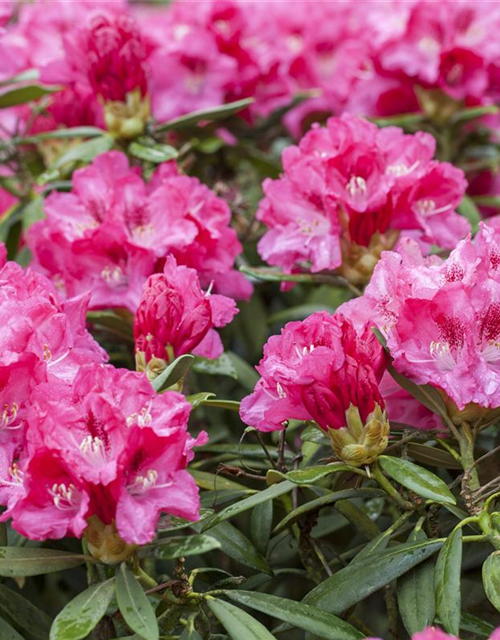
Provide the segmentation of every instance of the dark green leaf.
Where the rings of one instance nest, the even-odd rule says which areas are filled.
[[[462,200],[460,204],[457,209],[460,214],[468,220],[471,225],[473,234],[477,231],[479,227],[479,223],[482,218],[480,212],[477,207],[473,200],[468,196],[464,195]]]
[[[29,69],[15,75],[0,82],[0,87],[7,86],[11,84],[15,84],[23,82],[31,81],[39,79],[39,71],[36,69]]]
[[[394,116],[377,118],[367,118],[380,127],[393,126],[405,127],[421,123],[425,118],[425,114],[421,113],[410,113],[406,114],[402,114]]]
[[[417,443],[409,442],[407,445],[408,454],[418,462],[440,468],[451,469],[462,469],[461,464],[448,452],[437,447]],[[394,426],[392,422],[390,426]]]
[[[119,609],[126,623],[133,631],[141,636],[146,640],[159,640],[159,632],[157,620],[153,609],[142,587],[132,572],[123,562],[116,574],[116,596]]]
[[[456,504],[456,500],[444,481],[434,474],[426,469],[408,461],[393,457],[383,455],[378,458],[379,462],[384,471],[393,479],[401,485],[423,497],[441,503]]]
[[[267,594],[255,592],[234,590],[226,592],[228,597],[238,603],[288,623],[318,636],[325,640],[357,640],[365,636],[348,623],[333,615],[320,610],[306,604]]]
[[[191,367],[194,360],[194,356],[190,354],[184,354],[175,359],[172,363],[167,366],[162,373],[153,380],[151,384],[157,393],[159,393],[171,387],[184,377]]]
[[[437,559],[435,571],[436,605],[436,610],[442,624],[449,633],[458,636],[460,627],[461,607],[461,577],[462,555],[462,529],[455,529],[448,538]]]
[[[212,537],[207,535],[197,534],[197,535],[178,537],[162,538],[149,545],[141,547],[141,555],[163,559],[174,559],[180,557],[184,557],[206,553],[221,547],[220,542]]]
[[[397,597],[400,614],[404,625],[409,634],[412,635],[432,625],[435,617],[436,610],[434,584],[434,567],[431,561],[425,561],[398,579],[397,586]],[[411,535],[409,541],[414,542],[427,539],[425,533],[420,530]]]
[[[241,403],[237,401],[213,399],[209,399],[202,402],[203,405],[215,408],[219,408],[234,411],[239,411],[240,404]]]
[[[325,477],[334,473],[348,472],[365,474],[357,468],[338,462],[328,464],[313,466],[295,470],[289,472],[285,475],[286,479],[295,484],[301,485],[312,484]]]
[[[467,612],[462,612],[461,617],[460,629],[472,633],[481,637],[487,638],[491,635],[495,628],[494,626],[487,622]]]
[[[33,84],[15,88],[0,94],[0,109],[13,107],[19,105],[38,100],[46,95],[60,90],[60,87],[48,87],[36,84]]]
[[[285,309],[271,315],[268,319],[268,324],[286,322],[296,320],[302,320],[316,312],[321,311],[327,311],[331,313],[334,313],[336,309],[328,305],[317,303],[315,304],[305,304]]]
[[[54,620],[50,632],[50,640],[80,640],[88,636],[105,614],[109,605],[113,598],[115,590],[115,582],[113,578],[104,582],[92,586],[81,593],[67,604]]]
[[[189,472],[195,480],[198,487],[211,491],[231,490],[247,492],[254,492],[254,491],[232,480],[228,479],[221,475],[217,475],[206,472],[190,469]]]
[[[273,503],[272,499],[256,505],[252,511],[251,520],[251,537],[258,551],[264,556],[266,555],[271,533],[273,516]]]
[[[102,327],[119,336],[129,341],[133,341],[133,331],[132,324],[112,311],[104,310],[106,311],[91,311],[87,313],[87,320],[90,324]]]
[[[172,146],[164,144],[156,144],[148,145],[140,144],[137,142],[132,142],[128,148],[128,152],[135,157],[153,163],[160,163],[167,162],[178,157],[178,151]]]
[[[16,140],[16,144],[26,144],[37,143],[45,140],[56,139],[87,138],[92,138],[101,137],[106,135],[106,131],[97,127],[85,126],[79,126],[81,127],[66,128],[58,129],[23,138]]]
[[[391,363],[388,367],[389,372],[396,382],[412,396],[433,412],[444,417],[447,416],[446,407],[442,398],[436,388],[429,385],[417,385],[396,370]]]
[[[245,511],[253,508],[257,505],[267,501],[272,500],[285,494],[291,491],[294,487],[293,483],[287,482],[282,482],[257,493],[245,499],[227,507],[213,517],[204,525],[203,530],[206,530]]]
[[[312,283],[325,283],[337,286],[343,286],[347,284],[342,277],[331,274],[296,273],[288,274],[271,267],[245,267],[240,267],[240,271],[258,280],[273,282],[289,282]]]
[[[52,169],[58,169],[71,162],[80,162],[87,163],[92,161],[97,156],[112,149],[115,143],[112,137],[108,135],[103,135],[103,136],[88,140],[76,146],[72,147],[57,160],[52,167]]]
[[[304,599],[305,603],[335,614],[339,614],[405,573],[431,556],[442,546],[442,541],[429,541],[425,542],[402,544],[385,550],[363,563],[352,562],[317,586]]]
[[[0,576],[9,577],[25,577],[45,574],[70,569],[82,564],[87,560],[85,556],[57,550],[23,547],[0,547]]]
[[[493,105],[487,105],[485,106],[471,107],[464,109],[459,110],[451,116],[451,121],[454,123],[465,122],[482,117],[486,115],[494,115],[498,114],[499,110],[497,106]]]
[[[267,574],[273,574],[265,558],[257,551],[248,538],[228,522],[222,522],[210,530],[210,535],[218,540],[221,544],[221,549],[224,554],[242,564]]]
[[[178,640],[203,640],[201,635],[198,633],[194,627],[194,623],[193,619],[190,619],[184,630],[180,636]]]
[[[383,492],[377,489],[346,489],[330,493],[305,503],[293,510],[282,520],[278,524],[273,531],[273,535],[282,531],[298,520],[306,514],[312,511],[316,511],[333,504],[338,501],[342,500],[358,498],[371,498],[384,496]],[[273,486],[282,486],[279,484]]]
[[[10,626],[7,622],[0,618],[0,638],[3,640],[25,640],[15,629]]]
[[[224,353],[217,359],[210,359],[198,357],[197,356],[193,364],[193,369],[199,373],[211,375],[221,375],[230,377],[237,380],[237,373],[233,363],[228,354]]]
[[[202,392],[193,394],[186,396],[186,400],[192,404],[193,408],[203,405],[205,401],[211,398],[214,398],[216,394],[209,392]]]
[[[191,128],[199,124],[199,123],[217,121],[226,119],[234,115],[247,107],[255,101],[251,98],[247,98],[218,107],[196,111],[155,126],[155,133],[164,132],[174,130],[179,130]]]
[[[234,368],[236,372],[236,376],[241,385],[245,387],[248,391],[253,391],[256,384],[259,379],[259,375],[255,369],[251,366],[242,358],[236,354],[228,350],[227,354],[231,360]]]
[[[0,584],[0,609],[4,614],[24,631],[38,639],[48,639],[51,621],[47,615],[18,593]]]
[[[206,602],[212,612],[229,634],[233,640],[277,640],[263,625],[248,614],[237,607],[224,601],[215,598],[211,598]]]
[[[487,596],[492,605],[500,612],[500,551],[496,551],[490,555],[484,563],[482,569],[483,585]]]
[[[43,204],[44,202],[42,197],[36,197],[24,206],[22,212],[23,229],[25,233],[35,222],[44,218]]]

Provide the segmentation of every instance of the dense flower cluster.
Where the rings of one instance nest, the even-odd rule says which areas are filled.
[[[224,296],[202,291],[195,269],[177,265],[175,259],[171,256],[167,258],[163,273],[150,276],[145,285],[142,297],[135,317],[134,330],[136,350],[136,356],[141,365],[145,365],[153,359],[158,362],[172,361],[181,355],[189,353],[208,358],[217,358],[223,353],[223,346],[219,336],[213,327],[222,327],[229,323],[238,311],[233,300]]]
[[[278,180],[267,179],[264,183],[265,197],[256,216],[270,228],[259,243],[259,251],[264,260],[289,272],[299,265],[309,266],[313,272],[339,269],[352,282],[367,282],[382,250],[393,248],[400,234],[416,236],[422,242],[452,249],[469,229],[468,222],[454,211],[465,193],[466,182],[462,171],[449,164],[434,160],[435,142],[433,137],[423,132],[407,136],[400,129],[391,127],[380,129],[363,119],[351,116],[330,119],[326,128],[315,127],[302,138],[299,145],[286,148],[283,154],[284,175]]]
[[[317,95],[290,113],[287,124],[298,134],[314,114],[347,112],[368,115],[388,115],[419,110],[422,104],[435,111],[444,100],[433,92],[473,105],[494,103],[499,93],[499,45],[489,35],[500,20],[498,5],[470,1],[442,3],[438,8],[425,0],[406,2],[295,2],[292,13],[285,2],[263,1],[210,0],[199,4],[195,12],[189,2],[177,1],[172,7],[134,10],[124,2],[52,1],[39,0],[22,5],[19,17],[9,25],[0,39],[0,51],[5,52],[0,75],[7,77],[28,68],[52,69],[47,78],[67,86],[67,90],[57,95],[50,110],[55,123],[91,124],[103,118],[98,104],[85,87],[93,86],[106,99],[123,101],[124,93],[137,86],[145,94],[145,61],[151,72],[148,83],[155,118],[162,120],[251,95],[257,100],[251,108],[252,115],[264,115],[290,102],[298,92],[314,89]],[[123,81],[119,89],[112,87],[114,74]],[[123,62],[128,65],[131,74],[124,74]]]
[[[192,519],[198,516],[197,486],[184,469],[192,455],[191,450],[195,442],[189,435],[186,426],[191,407],[181,395],[171,392],[158,396],[143,375],[104,365],[107,355],[85,329],[86,296],[61,302],[50,282],[43,276],[7,261],[0,270],[0,294],[1,342],[0,375],[1,433],[0,502],[8,508],[1,518],[12,518],[14,528],[31,539],[61,538],[67,535],[82,536],[91,516],[97,516],[105,525],[115,522],[120,536],[129,543],[145,543],[154,536],[156,522],[161,511]]]
[[[470,237],[461,241],[445,261],[435,256],[424,258],[415,242],[408,239],[401,243],[399,252],[384,253],[363,296],[344,305],[339,311],[348,316],[358,328],[376,325],[384,335],[396,369],[419,384],[429,383],[442,391],[452,417],[459,421],[479,418],[487,410],[498,409],[500,405],[500,381],[498,367],[500,357],[500,235],[492,228],[483,224],[473,241]]]
[[[143,285],[148,276],[159,270],[167,255],[173,255],[179,263],[197,270],[202,286],[207,287],[213,282],[214,291],[237,297],[248,297],[252,288],[240,273],[232,270],[234,260],[241,250],[236,234],[229,226],[230,212],[228,205],[197,180],[180,174],[174,163],[160,165],[147,185],[135,169],[129,167],[127,156],[118,152],[109,152],[96,158],[90,166],[74,172],[72,193],[53,193],[46,199],[45,208],[46,218],[33,225],[30,230],[29,243],[38,264],[68,296],[91,291],[90,308],[123,307],[135,312],[139,303]]]

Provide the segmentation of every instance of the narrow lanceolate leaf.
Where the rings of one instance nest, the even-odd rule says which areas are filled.
[[[390,374],[399,385],[422,404],[428,408],[433,412],[444,417],[447,413],[446,407],[442,398],[436,388],[429,385],[418,385],[401,374],[390,364],[387,369]]]
[[[228,633],[233,640],[276,640],[276,638],[259,622],[247,613],[235,606],[222,600],[210,598],[207,603],[211,611]]]
[[[155,613],[142,587],[130,569],[123,563],[117,572],[116,577],[116,596],[119,609],[125,621],[130,628],[146,640],[159,640],[159,629]]]
[[[0,576],[9,577],[25,577],[45,574],[64,570],[76,567],[84,563],[86,559],[85,556],[57,550],[32,548],[8,547],[0,547]]]
[[[199,555],[220,548],[221,546],[220,542],[211,536],[199,534],[190,536],[165,538],[159,540],[152,544],[142,547],[140,551],[142,556],[153,557],[160,559],[174,559],[180,557],[186,557],[194,555]]]
[[[223,353],[218,359],[210,359],[199,357],[196,358],[192,369],[200,373],[211,375],[220,375],[230,377],[234,379],[238,379],[236,369],[230,357],[227,353]]]
[[[326,465],[319,465],[291,471],[286,474],[286,479],[295,484],[301,485],[308,484],[313,484],[319,480],[329,475],[346,471],[356,473],[360,473],[360,469],[338,462],[328,464]],[[323,433],[317,430],[320,435]]]
[[[0,617],[0,638],[3,640],[25,640],[12,626],[2,619]]]
[[[386,550],[362,563],[352,562],[317,586],[303,599],[304,603],[334,614],[339,614],[405,573],[431,556],[442,546],[442,542],[430,540],[425,542],[403,544]]]
[[[431,625],[434,620],[436,611],[435,602],[434,575],[434,568],[431,559],[422,563],[398,579],[397,586],[397,596],[400,614],[404,625],[409,634],[412,635]],[[410,535],[410,541],[426,540],[426,534],[421,530]]]
[[[218,107],[196,111],[158,125],[155,128],[155,132],[162,132],[166,131],[188,129],[196,125],[201,122],[208,122],[222,120],[229,118],[247,107],[255,101],[251,98],[247,98]]]
[[[335,616],[303,603],[259,592],[233,590],[227,592],[227,596],[232,600],[240,604],[271,616],[320,637],[324,640],[357,640],[364,637],[364,634],[348,623]]]
[[[460,627],[462,631],[466,631],[480,637],[489,638],[492,634],[495,628],[493,625],[467,612],[462,612]]]
[[[483,585],[487,596],[492,605],[500,612],[500,552],[496,551],[489,556],[483,565],[482,571]]]
[[[273,515],[273,500],[269,500],[255,506],[252,512],[251,519],[251,537],[258,551],[264,556],[266,556],[268,546],[271,534]]]
[[[112,149],[114,145],[114,141],[112,137],[107,135],[103,135],[86,141],[76,146],[72,147],[56,161],[52,167],[52,169],[58,169],[70,162],[90,162],[98,155]]]
[[[293,489],[294,484],[289,482],[283,482],[272,486],[245,499],[227,507],[205,523],[203,530],[206,530],[245,511],[253,508],[257,505],[267,501],[272,500],[289,492]]]
[[[452,532],[439,554],[436,565],[435,572],[436,606],[436,610],[442,624],[450,634],[458,636],[460,627],[461,605],[461,576],[462,554],[462,529],[457,529]]]
[[[37,84],[31,84],[9,90],[0,94],[0,109],[7,108],[19,105],[38,100],[44,96],[57,91],[60,90],[60,87],[48,87]]]
[[[50,640],[79,640],[86,638],[104,616],[114,595],[115,587],[114,578],[104,582],[94,585],[81,593],[66,605],[54,620],[50,632]]]
[[[242,564],[267,574],[272,574],[272,571],[266,559],[257,551],[248,538],[228,522],[223,522],[210,530],[210,535],[218,540],[221,544],[222,553]]]
[[[189,370],[194,360],[194,356],[190,354],[185,354],[180,356],[165,368],[160,375],[153,380],[151,384],[157,393],[159,393],[167,389],[172,386],[184,377]]]
[[[8,616],[8,618],[24,631],[38,639],[45,640],[49,637],[49,633],[51,621],[49,617],[25,598],[16,592],[0,584],[0,611]]]
[[[146,161],[154,163],[163,163],[178,157],[178,153],[176,149],[170,145],[158,144],[141,144],[137,142],[133,142],[129,145],[128,152],[133,156]]]
[[[383,469],[390,477],[403,486],[423,497],[437,502],[451,504],[456,504],[456,500],[444,481],[431,472],[413,463],[398,458],[386,456],[379,456],[379,462]]]
[[[345,489],[340,491],[330,493],[305,503],[288,513],[286,517],[278,523],[273,532],[275,534],[279,533],[308,513],[312,511],[317,511],[323,508],[331,505],[339,501],[358,498],[372,498],[381,497],[385,494],[381,490],[375,489]],[[281,484],[273,486],[282,486]]]

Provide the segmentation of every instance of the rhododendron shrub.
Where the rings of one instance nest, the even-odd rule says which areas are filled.
[[[499,8],[495,2],[260,0],[153,1],[35,0],[0,4],[0,640],[363,640],[500,640],[500,201],[498,197]]]

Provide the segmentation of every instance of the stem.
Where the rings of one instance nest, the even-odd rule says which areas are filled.
[[[461,463],[464,470],[464,475],[462,481],[461,493],[468,511],[472,514],[476,513],[479,508],[474,503],[473,494],[480,489],[480,483],[477,470],[475,466],[474,453],[474,434],[467,422],[463,422],[462,427],[461,436],[459,440],[461,459]]]

